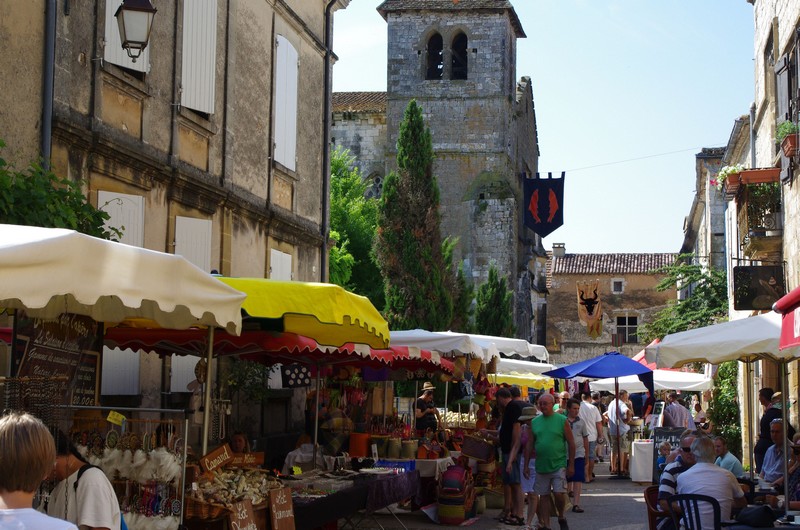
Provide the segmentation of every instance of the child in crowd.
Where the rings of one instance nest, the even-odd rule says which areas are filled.
[[[32,505],[35,491],[41,483],[52,471],[56,456],[54,440],[46,426],[38,419],[28,413],[11,413],[0,418],[0,484],[0,528],[27,530],[78,530],[74,524],[45,515],[33,509]]]
[[[659,455],[657,459],[657,465],[661,470],[661,466],[667,464],[667,458],[671,451],[671,444],[667,441],[665,441],[660,444],[659,449]]]

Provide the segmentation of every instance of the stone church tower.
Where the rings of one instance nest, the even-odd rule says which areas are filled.
[[[535,254],[544,255],[540,240],[523,226],[522,204],[523,200],[522,179],[537,172],[538,147],[530,77],[516,78],[516,41],[526,35],[510,1],[504,0],[386,0],[377,9],[388,25],[388,66],[385,105],[385,173],[396,168],[396,142],[404,110],[412,98],[422,107],[427,126],[431,131],[435,158],[434,170],[440,189],[443,236],[459,237],[454,259],[464,263],[465,274],[477,285],[487,279],[490,263],[494,262],[501,273],[508,276],[509,286],[515,290],[515,321],[518,336],[536,341],[537,337],[531,289],[538,283],[533,274]],[[349,148],[365,151],[365,145],[351,146],[346,139],[367,138],[363,130],[347,133],[344,118],[359,118],[336,102],[345,100],[341,94],[334,94],[334,125],[332,136]]]

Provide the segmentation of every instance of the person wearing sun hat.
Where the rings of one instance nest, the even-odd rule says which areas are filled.
[[[433,395],[435,388],[431,382],[427,381],[423,384],[422,393],[416,401],[415,410],[415,428],[419,437],[423,437],[428,429],[436,431],[441,421],[438,409],[433,403]]]

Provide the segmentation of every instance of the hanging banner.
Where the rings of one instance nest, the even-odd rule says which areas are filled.
[[[587,333],[592,338],[598,338],[602,333],[602,303],[598,294],[598,281],[592,282],[576,282],[578,309],[579,320],[587,326]]]
[[[563,203],[565,172],[561,172],[561,178],[552,178],[552,173],[548,173],[548,178],[539,178],[539,173],[536,173],[536,178],[528,179],[523,179],[524,187],[524,224],[541,237],[545,237],[563,225]]]
[[[769,310],[777,300],[786,294],[783,282],[784,274],[783,265],[733,266],[734,300],[734,310]]]

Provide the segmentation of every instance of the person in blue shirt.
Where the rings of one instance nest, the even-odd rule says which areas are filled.
[[[784,458],[783,445],[784,432],[782,419],[773,419],[770,424],[770,436],[774,444],[768,448],[765,454],[760,475],[762,479],[772,484],[773,488],[782,486],[784,478],[783,473],[783,462]]]
[[[723,437],[718,436],[713,439],[717,457],[714,464],[730,471],[738,478],[744,475],[744,470],[742,465],[738,458],[728,451],[727,442]]]

